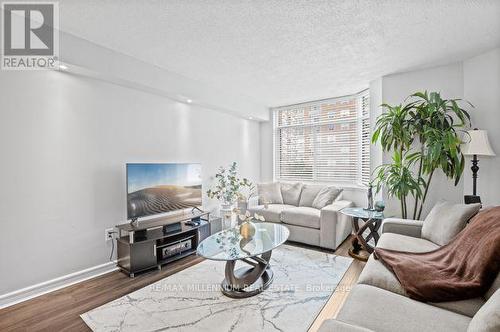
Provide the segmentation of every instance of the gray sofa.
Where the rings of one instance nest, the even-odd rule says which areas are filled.
[[[485,296],[467,300],[459,301],[435,303],[422,303],[409,298],[395,276],[371,255],[359,278],[357,285],[353,287],[346,301],[335,319],[325,321],[319,331],[323,332],[340,331],[373,331],[377,332],[394,331],[450,331],[487,332],[500,331],[500,279],[498,275],[493,285]],[[443,236],[435,236],[442,231],[432,232],[422,231],[423,222],[419,221],[390,218],[383,221],[382,234],[377,246],[382,248],[413,252],[425,252],[433,250],[442,245],[428,239],[431,238],[439,243]]]
[[[267,222],[283,223],[289,228],[290,232],[289,240],[335,250],[351,233],[352,222],[350,218],[338,212],[344,207],[353,206],[352,202],[341,199],[341,189],[325,185],[313,185],[297,183],[281,183],[276,182],[258,185],[259,196],[249,199],[247,210],[252,213],[257,213],[263,216]]]

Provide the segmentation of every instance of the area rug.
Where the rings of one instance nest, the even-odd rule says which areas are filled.
[[[81,315],[86,324],[94,331],[232,331],[307,331],[314,320],[336,288],[353,259],[288,245],[283,245],[272,252],[271,264],[274,274],[274,281],[268,289],[256,296],[244,299],[232,299],[225,296],[220,292],[220,283],[224,277],[225,262],[207,260],[125,296]]]

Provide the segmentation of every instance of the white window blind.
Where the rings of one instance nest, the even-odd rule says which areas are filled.
[[[281,180],[316,182],[330,182],[356,185],[369,183],[370,175],[370,129],[369,106],[369,92],[365,90],[355,95],[274,108],[274,131],[275,151],[274,156],[275,178]]]

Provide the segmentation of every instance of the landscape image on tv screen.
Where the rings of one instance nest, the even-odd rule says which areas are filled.
[[[173,164],[127,164],[127,211],[128,219],[133,219],[145,216],[169,212],[177,210],[200,206],[202,205],[202,193],[201,164]]]

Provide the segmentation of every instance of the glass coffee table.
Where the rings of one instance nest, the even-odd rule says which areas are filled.
[[[271,258],[272,250],[284,243],[288,238],[290,234],[288,228],[280,224],[263,222],[261,223],[254,223],[255,231],[253,235],[245,237],[241,235],[239,226],[225,230],[212,235],[201,242],[196,250],[198,255],[211,260],[226,262],[225,269],[225,278],[221,284],[223,294],[232,298],[244,298],[253,296],[260,293],[264,290],[269,287],[273,280],[273,273],[269,263]],[[249,265],[235,269],[237,260]]]

